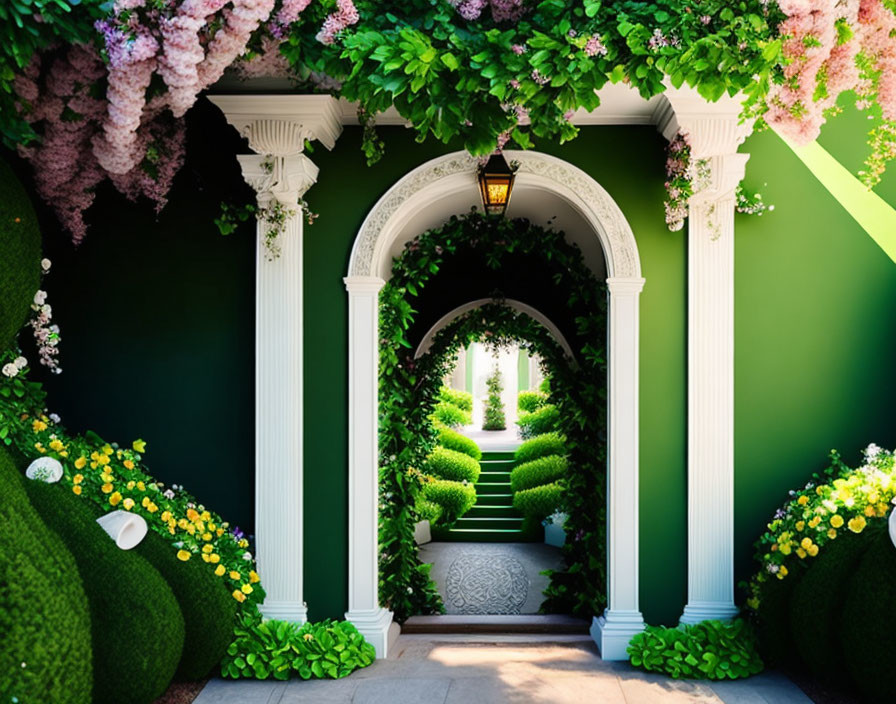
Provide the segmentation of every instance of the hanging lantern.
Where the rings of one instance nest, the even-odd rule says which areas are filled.
[[[479,168],[478,177],[484,209],[488,214],[503,215],[509,203],[515,176],[514,170],[510,167],[502,153],[494,153],[489,159],[487,163]]]

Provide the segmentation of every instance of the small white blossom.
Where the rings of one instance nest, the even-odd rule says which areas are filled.
[[[35,305],[40,306],[44,304],[47,298],[47,294],[44,290],[39,290],[35,293],[33,301]]]
[[[251,552],[247,551],[243,553],[242,558],[247,561],[251,561],[252,560],[252,556]]]
[[[50,270],[51,266],[51,261],[47,258],[43,258],[41,261],[41,266],[44,272],[48,272]]]
[[[53,423],[58,424],[61,422],[61,418],[58,414],[54,413],[50,413],[49,416],[50,419]]]
[[[26,358],[23,356],[18,356],[12,363],[20,370],[26,367],[28,363]]]
[[[2,367],[2,373],[9,378],[13,378],[19,374],[19,368],[13,363],[8,363]]]

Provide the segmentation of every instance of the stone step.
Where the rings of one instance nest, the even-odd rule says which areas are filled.
[[[478,542],[482,543],[493,542],[540,542],[538,538],[530,538],[523,531],[508,529],[496,529],[492,530],[476,529],[460,529],[456,528],[449,531],[441,531],[434,529],[432,535],[434,541],[455,542]]]
[[[491,483],[510,483],[510,472],[481,471],[478,482]]]
[[[461,520],[468,518],[472,519],[485,518],[522,518],[522,515],[511,505],[481,505],[477,503]]]
[[[478,485],[477,487],[477,499],[476,506],[512,506],[512,495],[509,491],[505,494],[487,494],[478,492]]]
[[[484,461],[480,460],[480,465],[483,471],[503,471],[510,472],[517,464],[513,461]]]
[[[402,624],[402,633],[429,633],[492,634],[515,633],[550,634],[587,634],[591,625],[588,621],[565,615],[550,614],[548,615],[453,615],[413,616]]]
[[[507,451],[503,451],[499,452],[483,452],[482,457],[482,461],[513,461],[515,458],[515,452]]]
[[[478,482],[475,486],[477,495],[500,494],[506,494],[511,493],[510,483],[509,481],[500,483]]]

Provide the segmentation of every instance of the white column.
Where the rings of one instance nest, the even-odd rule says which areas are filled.
[[[363,276],[344,278],[349,297],[349,562],[349,609],[345,616],[376,649],[377,657],[387,657],[390,645],[398,633],[398,626],[392,622],[392,612],[380,606],[378,592],[379,567],[378,500],[378,418],[379,292],[385,282],[380,278]]]
[[[608,352],[608,455],[607,500],[608,606],[603,615],[594,619],[591,632],[604,660],[627,660],[626,648],[634,635],[644,629],[645,625],[639,606],[639,539],[638,535],[639,493],[639,298],[645,280],[640,278],[611,278],[607,280],[609,291]]]
[[[211,96],[233,126],[245,137],[255,154],[238,156],[245,180],[256,190],[259,211],[256,248],[256,397],[255,401],[256,471],[256,558],[266,597],[261,609],[263,616],[302,623],[308,618],[303,592],[303,214],[298,202],[316,180],[319,169],[302,153],[306,140],[318,139],[331,149],[340,130],[335,100],[326,96],[292,96]],[[272,225],[264,217],[273,207],[286,216],[272,247],[268,247]]]

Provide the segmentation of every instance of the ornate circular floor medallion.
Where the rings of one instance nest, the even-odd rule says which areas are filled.
[[[504,553],[468,553],[455,560],[449,567],[446,586],[447,596],[446,609],[448,613],[490,615],[518,614],[527,597],[529,584],[523,564],[511,555]]]

